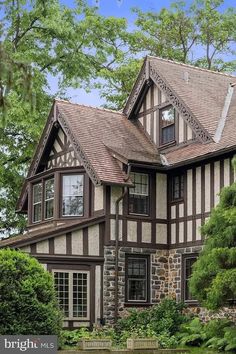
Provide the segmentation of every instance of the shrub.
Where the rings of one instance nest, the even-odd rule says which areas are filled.
[[[59,335],[61,327],[61,314],[58,305],[54,289],[53,280],[50,274],[40,265],[36,259],[19,251],[8,249],[0,250],[0,335],[9,334],[13,335],[18,334],[25,334],[48,335],[52,334]]]
[[[123,342],[129,337],[158,337],[159,343],[163,348],[172,347],[177,345],[176,337],[171,338],[179,329],[182,323],[186,322],[187,317],[182,314],[182,312],[184,305],[181,303],[177,303],[171,299],[164,299],[161,303],[150,308],[144,310],[130,309],[129,316],[118,321],[118,323],[116,327],[116,331],[119,338]]]
[[[232,351],[236,351],[236,328],[228,320],[224,319],[218,319],[212,320],[205,324],[201,323],[200,318],[195,318],[188,323],[182,325],[181,328],[180,333],[177,334],[177,338],[178,338],[181,345],[198,346],[203,346],[201,347],[217,350]]]

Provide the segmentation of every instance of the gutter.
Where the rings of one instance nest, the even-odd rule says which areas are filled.
[[[116,200],[115,205],[115,296],[114,303],[115,301],[115,306],[114,317],[115,323],[117,322],[118,318],[118,307],[119,303],[118,288],[118,284],[119,268],[118,270],[119,262],[119,207],[120,201],[124,199],[124,198],[128,192],[128,188],[129,187],[125,186],[124,191],[120,197]],[[126,180],[126,182],[129,178],[131,167],[129,163],[127,173]]]

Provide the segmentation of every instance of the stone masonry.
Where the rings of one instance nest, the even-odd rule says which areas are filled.
[[[118,311],[119,317],[124,317],[127,313],[125,306],[125,254],[137,254],[150,255],[151,269],[150,268],[151,286],[151,303],[154,304],[159,302],[166,297],[171,297],[177,301],[181,301],[181,288],[182,266],[182,256],[188,254],[199,253],[202,248],[198,246],[168,250],[159,250],[144,248],[120,247],[119,252],[119,264],[118,287]],[[104,256],[105,260],[104,265],[104,292],[103,296],[104,306],[104,317],[107,324],[114,324],[114,314],[115,308],[114,304],[115,294],[115,246],[106,246],[104,250]],[[192,307],[187,308],[186,312],[198,315],[202,321],[207,321],[213,318],[228,318],[231,320],[236,322],[236,307],[225,308],[217,312],[218,313],[208,311],[201,307],[192,306]]]

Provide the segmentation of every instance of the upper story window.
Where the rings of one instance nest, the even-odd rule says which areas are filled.
[[[134,187],[129,189],[129,212],[130,214],[134,214],[149,215],[149,176],[148,174],[132,172],[130,175],[134,185]]]
[[[33,186],[33,222],[37,222],[41,221],[42,217],[42,183],[38,183],[34,185]]]
[[[176,201],[182,199],[183,199],[184,195],[184,175],[182,174],[178,175],[176,175],[172,177],[171,186],[171,201]]]
[[[44,209],[45,213],[45,219],[49,219],[53,217],[54,205],[54,178],[45,181],[45,205]]]
[[[167,144],[174,141],[175,139],[175,111],[173,107],[171,106],[169,106],[165,108],[160,110],[160,121],[161,145]]]
[[[62,216],[83,216],[84,212],[84,175],[82,174],[74,174],[72,175],[63,175],[63,180],[62,203]]]
[[[45,220],[53,217],[54,209],[54,178],[49,178],[51,179],[43,180],[38,183],[33,185],[33,212],[32,221],[35,223],[40,221],[44,218]],[[43,193],[44,190],[44,195]]]

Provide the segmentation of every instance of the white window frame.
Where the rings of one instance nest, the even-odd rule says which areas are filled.
[[[74,173],[70,174],[62,174],[62,199],[61,210],[62,216],[63,218],[72,217],[83,217],[84,215],[84,208],[85,190],[85,185],[84,187],[85,181],[84,174],[82,173]],[[82,194],[83,204],[83,209],[81,214],[64,214],[63,211],[63,201],[64,197],[81,197],[80,195],[75,196],[77,195],[64,194],[64,189],[63,178],[66,177],[70,177],[73,176],[82,176],[83,188],[83,196]]]
[[[53,277],[54,280],[54,274],[58,272],[61,273],[68,273],[69,275],[69,317],[64,317],[64,320],[70,320],[77,321],[90,320],[90,271],[78,270],[57,269],[56,269],[52,269]],[[73,275],[74,273],[79,274],[87,274],[87,317],[73,317]]]
[[[41,180],[40,182],[38,182],[34,184],[33,185],[33,191],[32,196],[33,198],[32,205],[33,203],[32,218],[33,223],[38,223],[42,221],[42,209],[43,193],[43,184]],[[41,200],[38,202],[34,202],[35,192],[35,188],[37,185],[41,185]],[[37,205],[41,205],[41,216],[39,220],[34,220],[34,214],[35,206]]]
[[[53,219],[54,215],[54,207],[55,191],[55,180],[53,176],[52,178],[46,179],[44,182],[44,219],[46,220]],[[53,198],[46,198],[46,185],[48,181],[50,181],[53,180],[54,189]],[[53,213],[52,217],[46,217],[46,203],[52,200],[53,202]]]

